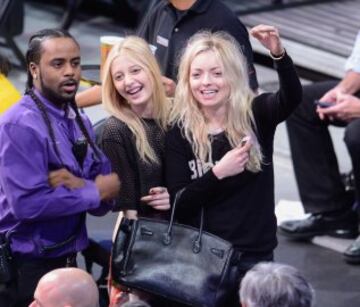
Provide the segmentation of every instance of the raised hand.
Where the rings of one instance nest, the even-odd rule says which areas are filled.
[[[283,55],[285,51],[282,45],[277,27],[266,25],[261,24],[254,27],[250,30],[250,34],[260,42],[264,47],[270,51],[271,55],[275,57],[279,57]]]

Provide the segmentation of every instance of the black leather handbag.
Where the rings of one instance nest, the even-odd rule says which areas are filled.
[[[172,210],[170,222],[166,221],[144,218],[134,220],[122,219],[112,250],[112,277],[114,281],[125,287],[136,289],[160,296],[173,301],[192,306],[204,306],[209,307],[222,306],[229,293],[238,289],[237,267],[234,260],[238,258],[232,244],[212,234],[203,231],[204,210],[202,208],[200,227],[199,229],[190,226],[174,223],[176,204],[178,199],[183,191],[176,196]]]

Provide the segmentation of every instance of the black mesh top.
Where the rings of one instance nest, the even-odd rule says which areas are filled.
[[[111,115],[105,122],[100,143],[103,150],[111,162],[113,171],[117,173],[121,181],[121,187],[120,192],[116,200],[115,211],[124,210],[138,210],[138,215],[143,216],[150,216],[157,211],[139,201],[141,197],[149,194],[149,189],[158,186],[164,186],[163,160],[164,156],[164,132],[153,119],[142,119],[148,140],[158,158],[161,164],[147,163],[141,160],[136,148],[134,135],[125,123]]]

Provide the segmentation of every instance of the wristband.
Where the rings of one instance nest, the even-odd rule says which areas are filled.
[[[285,57],[286,51],[284,47],[282,54],[279,56],[274,56],[269,49],[269,55],[271,59],[276,60],[274,61],[280,60]]]

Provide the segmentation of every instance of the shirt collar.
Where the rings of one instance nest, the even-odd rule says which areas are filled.
[[[208,8],[213,0],[197,0],[194,4],[190,9],[192,11],[201,14],[199,13],[204,13]]]
[[[58,108],[51,102],[46,98],[35,88],[33,90],[34,92],[40,100],[46,107],[47,111],[53,115],[59,118],[62,118],[66,117],[70,119],[75,119],[76,115],[74,110],[69,106],[69,104],[66,105],[65,109],[62,109]]]

